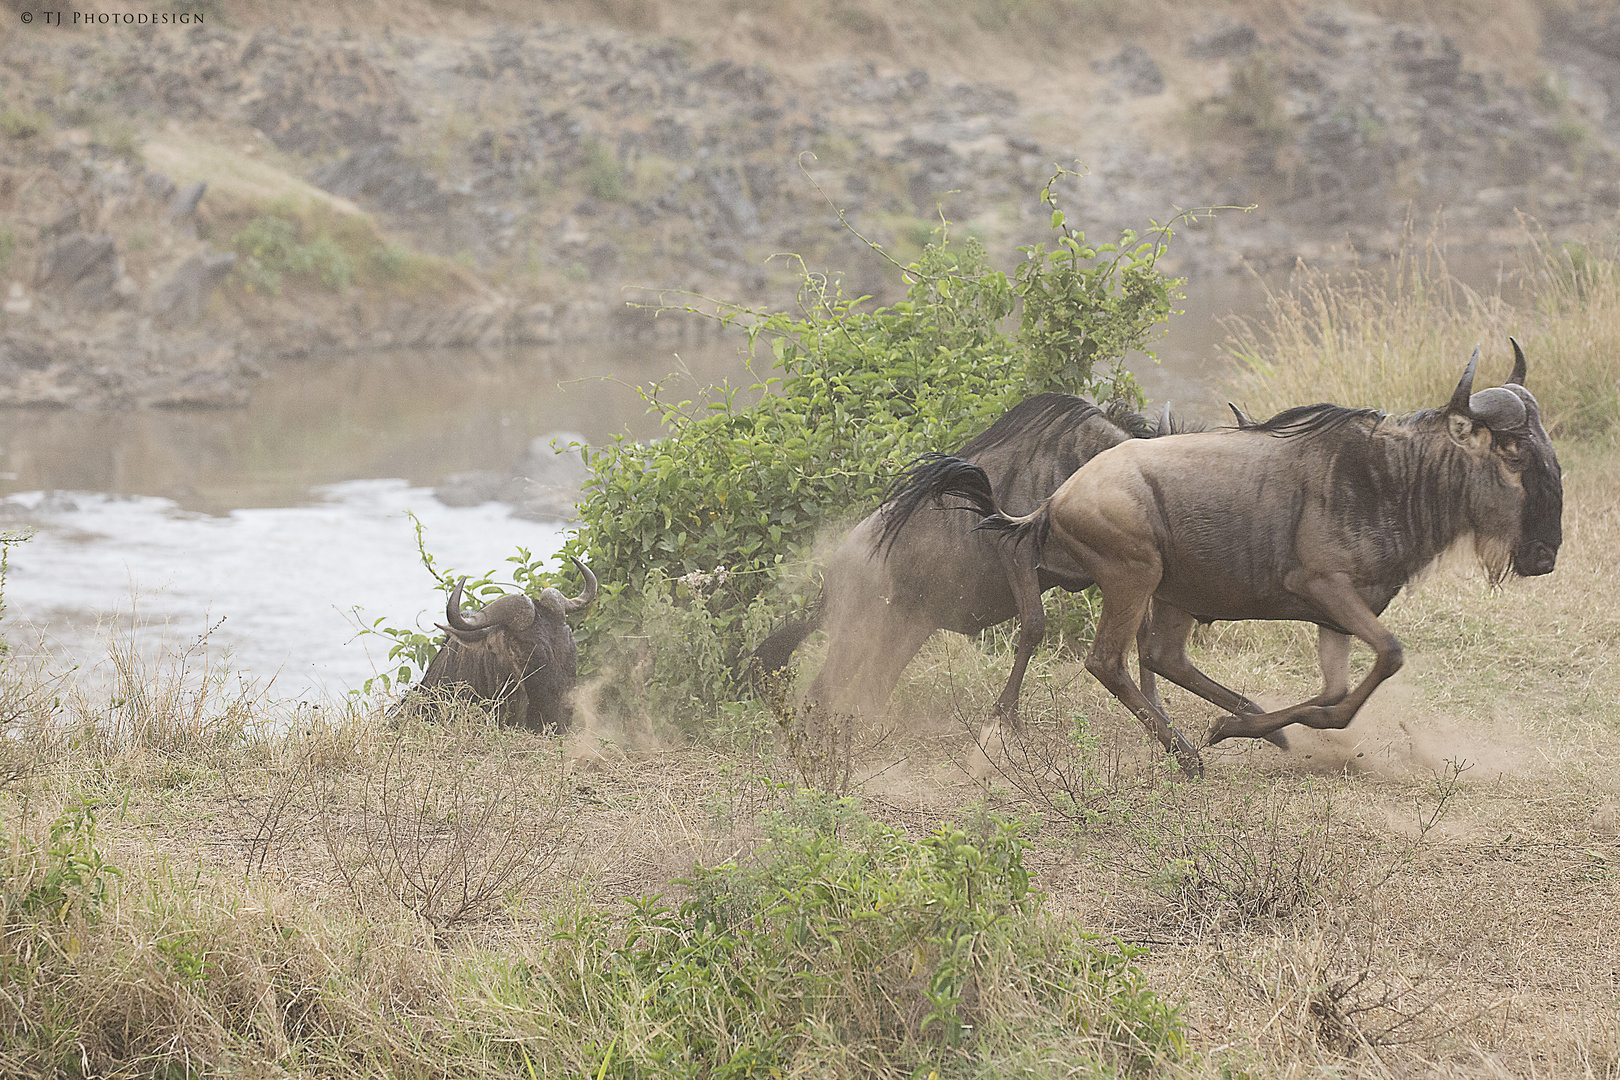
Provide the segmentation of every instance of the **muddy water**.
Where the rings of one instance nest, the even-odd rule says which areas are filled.
[[[15,410],[0,416],[0,527],[33,531],[33,539],[12,548],[4,588],[4,635],[21,654],[46,654],[91,671],[107,654],[107,635],[130,633],[149,660],[183,650],[206,634],[208,652],[284,696],[341,695],[385,667],[388,641],[356,632],[377,619],[430,629],[442,601],[419,562],[412,513],[422,522],[426,544],[442,566],[479,574],[499,566],[520,546],[541,554],[560,546],[563,524],[515,519],[503,503],[453,509],[435,499],[431,488],[449,474],[472,469],[507,470],[535,436],[566,429],[598,444],[619,433],[646,438],[658,427],[634,387],[663,379],[677,402],[720,380],[749,381],[736,341],[707,341],[688,347],[605,345],[481,355],[475,352],[399,353],[282,366],[261,384],[246,410],[114,413]]]
[[[473,352],[407,352],[283,365],[260,385],[243,411],[91,413],[67,410],[0,412],[0,526],[33,530],[33,539],[12,548],[4,592],[4,635],[20,653],[45,653],[88,670],[104,665],[109,633],[129,634],[149,658],[174,653],[207,636],[206,648],[234,670],[272,684],[277,696],[341,695],[386,666],[387,640],[356,633],[377,619],[431,630],[438,596],[418,560],[413,513],[440,565],[477,574],[498,566],[520,545],[538,553],[556,551],[563,525],[514,519],[502,503],[455,509],[435,500],[431,488],[449,474],[474,469],[506,470],[535,436],[567,429],[597,444],[618,433],[647,438],[658,429],[634,387],[664,378],[674,401],[721,381],[750,384],[737,340],[709,340],[685,347],[608,344],[484,355]],[[1254,312],[1262,294],[1257,283],[1232,278],[1192,292],[1156,349],[1162,362],[1132,362],[1151,398],[1215,417],[1218,403],[1209,389],[1226,368],[1219,351],[1221,316]]]

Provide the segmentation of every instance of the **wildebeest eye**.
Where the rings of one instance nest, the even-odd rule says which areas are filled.
[[[1523,465],[1524,457],[1521,444],[1518,440],[1508,439],[1502,441],[1499,447],[1499,451],[1502,459],[1510,468],[1519,468]]]

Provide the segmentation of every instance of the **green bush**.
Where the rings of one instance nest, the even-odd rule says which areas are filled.
[[[241,258],[233,272],[247,290],[280,294],[284,278],[291,278],[339,292],[346,290],[354,281],[354,267],[346,251],[330,236],[322,233],[307,242],[302,239],[299,225],[281,216],[265,215],[252,220],[232,238],[232,246]]]
[[[628,924],[616,929],[602,914],[580,914],[560,928],[558,953],[546,969],[555,1012],[591,1019],[601,1032],[592,1076],[784,1076],[838,1063],[829,1073],[864,1075],[997,1074],[1008,1058],[1033,1045],[1092,1076],[1176,1057],[1183,1039],[1175,1012],[1147,989],[1128,948],[1108,948],[1044,919],[1023,860],[1025,845],[1018,825],[989,819],[974,834],[947,826],[919,840],[863,816],[851,803],[806,795],[766,827],[768,843],[746,863],[700,869],[690,882],[691,897],[673,909],[656,897],[637,900]]]
[[[620,439],[588,454],[591,471],[577,529],[564,550],[592,564],[604,581],[604,598],[580,632],[589,668],[611,672],[603,700],[610,708],[632,705],[631,674],[646,667],[648,644],[677,611],[712,622],[711,631],[682,633],[705,644],[707,662],[685,662],[667,674],[680,685],[664,688],[686,703],[676,721],[697,719],[727,693],[728,662],[757,641],[769,624],[757,605],[763,597],[774,613],[806,603],[818,588],[804,573],[819,533],[831,522],[872,509],[888,482],[922,450],[956,447],[1020,399],[1047,390],[1140,400],[1139,390],[1120,364],[1127,351],[1145,346],[1153,327],[1168,316],[1175,283],[1155,270],[1169,230],[1146,242],[1129,232],[1116,244],[1091,244],[1054,209],[1055,246],[1029,246],[1012,276],[992,268],[980,242],[940,240],[904,269],[911,286],[904,301],[874,310],[807,273],[799,314],[724,308],[716,316],[771,347],[771,374],[751,390],[761,394],[754,405],[740,405],[735,387],[700,409],[646,395],[668,434],[647,444]]]

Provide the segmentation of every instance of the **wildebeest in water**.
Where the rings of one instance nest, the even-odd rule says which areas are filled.
[[[960,497],[984,517],[980,525],[1044,560],[1061,556],[1097,580],[1103,607],[1086,666],[1192,773],[1202,769],[1198,751],[1170,722],[1160,702],[1131,681],[1124,660],[1135,637],[1143,666],[1228,711],[1209,732],[1210,745],[1234,736],[1263,737],[1296,722],[1315,728],[1344,728],[1378,685],[1403,666],[1402,645],[1377,618],[1403,586],[1450,547],[1469,538],[1490,580],[1551,572],[1561,543],[1562,473],[1534,397],[1525,386],[1525,356],[1515,340],[1515,367],[1506,385],[1473,392],[1477,347],[1447,405],[1394,419],[1374,410],[1319,404],[1288,409],[1263,422],[1242,422],[1234,429],[1124,442],[1087,462],[1034,512],[1012,517],[998,506],[985,470],[960,459],[934,454],[920,465],[932,495]],[[1323,628],[1324,694],[1270,713],[1200,672],[1187,658],[1184,645],[1195,622],[1240,619],[1306,621]],[[1372,668],[1353,690],[1348,688],[1348,636],[1363,639],[1376,653]]]
[[[883,708],[905,667],[938,628],[971,635],[1017,616],[1020,624],[1013,669],[994,707],[995,715],[1015,721],[1019,690],[1030,656],[1044,636],[1046,620],[1040,594],[1056,586],[1074,593],[1092,585],[1090,576],[1058,551],[1038,566],[1032,550],[1001,544],[974,529],[972,520],[958,513],[915,513],[930,496],[908,476],[894,484],[880,508],[855,526],[829,560],[818,610],[783,625],[753,652],[757,674],[768,676],[786,666],[795,648],[814,630],[824,627],[830,640],[826,660],[806,695],[806,711],[813,722],[836,713],[860,715]],[[1147,438],[1159,433],[1154,425],[1118,402],[1104,409],[1076,396],[1045,392],[1022,401],[958,451],[958,457],[981,465],[1011,508],[1033,509],[1093,455],[1132,438]],[[1158,428],[1169,429],[1167,414]]]
[[[437,691],[499,704],[508,723],[540,731],[566,732],[572,720],[572,697],[577,675],[577,646],[564,617],[584,609],[595,599],[599,584],[590,569],[576,559],[572,560],[586,579],[582,594],[568,599],[556,588],[544,588],[536,598],[521,593],[501,596],[476,612],[464,613],[460,604],[465,578],[458,581],[447,600],[446,624],[438,624],[448,635],[413,691],[415,698]]]

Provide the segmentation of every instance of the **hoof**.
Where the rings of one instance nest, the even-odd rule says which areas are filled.
[[[1288,738],[1280,731],[1275,731],[1260,737],[1282,750],[1286,751],[1289,747]]]
[[[1016,703],[1009,705],[998,701],[991,711],[989,717],[992,722],[1004,724],[1011,728],[1015,732],[1021,730],[1021,721],[1019,711]]]
[[[1204,766],[1198,750],[1184,737],[1177,733],[1173,744],[1172,751],[1178,765],[1185,774],[1194,778],[1202,778],[1204,774]]]

